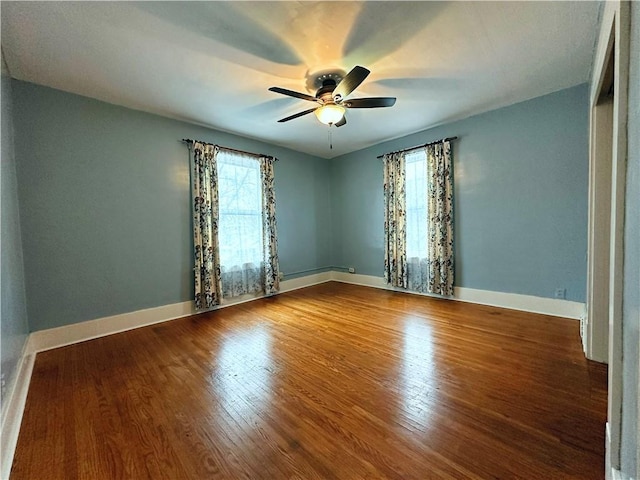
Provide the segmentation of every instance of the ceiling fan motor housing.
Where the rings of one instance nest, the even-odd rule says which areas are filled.
[[[323,80],[322,87],[319,88],[316,93],[316,98],[327,101],[328,100],[332,100],[332,93],[335,89],[337,85],[336,81],[332,78],[328,78]]]
[[[337,86],[345,76],[345,72],[339,69],[335,68],[328,69],[315,72],[307,76],[307,88],[310,90],[316,90],[324,86],[324,82],[327,80],[333,80]]]

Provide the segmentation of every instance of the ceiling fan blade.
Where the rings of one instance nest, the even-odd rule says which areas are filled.
[[[312,109],[307,110],[290,116],[279,120],[277,121],[280,123],[286,122],[291,120],[308,114],[316,110],[316,108],[312,108]]]
[[[334,90],[332,94],[335,100],[340,100],[345,98],[359,86],[370,73],[369,69],[359,66],[355,66],[341,81]]]
[[[346,118],[344,115],[341,120],[333,125],[336,127],[340,127],[346,124],[347,122]]]
[[[341,105],[348,108],[369,108],[390,107],[394,105],[397,99],[393,97],[372,97],[370,98],[365,98],[353,99],[346,101],[344,101]]]
[[[272,87],[268,89],[270,91],[297,98],[315,102],[319,102],[317,98],[310,95],[289,90],[278,87]]]

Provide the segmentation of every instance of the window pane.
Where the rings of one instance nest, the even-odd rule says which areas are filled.
[[[426,153],[421,150],[406,154],[405,158],[406,168],[406,206],[407,258],[417,257],[418,258],[427,258],[427,210]]]
[[[260,264],[263,258],[262,212],[262,205],[259,163],[253,158],[234,153],[220,152],[217,158],[219,198],[219,231],[220,259],[222,267],[229,269],[235,266],[242,266],[247,263]]]

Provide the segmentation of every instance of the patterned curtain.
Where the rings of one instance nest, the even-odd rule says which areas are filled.
[[[191,151],[193,158],[193,184],[192,195],[193,209],[195,277],[195,306],[196,310],[207,309],[220,304],[222,287],[218,246],[218,196],[216,163],[215,158],[218,147],[197,142],[192,142]]]
[[[404,151],[398,153],[388,154],[383,157],[384,171],[384,227],[385,257],[384,274],[385,282],[395,287],[407,288],[408,284],[407,271],[406,242],[406,226],[405,161]]]
[[[426,147],[427,159],[427,191],[428,233],[428,275],[429,283],[427,291],[431,293],[450,296],[454,293],[453,286],[454,282],[453,235],[453,180],[451,147],[449,141],[444,141]]]
[[[271,295],[279,291],[279,265],[277,249],[277,240],[276,219],[275,214],[276,204],[274,186],[274,171],[273,166],[274,158],[266,157],[260,157],[260,166],[262,189],[262,207],[264,258],[264,289],[266,295]]]

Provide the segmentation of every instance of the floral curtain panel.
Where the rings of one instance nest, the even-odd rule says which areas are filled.
[[[279,291],[279,273],[275,209],[273,157],[262,157],[199,142],[193,142],[191,147],[193,167],[193,186],[192,193],[194,222],[195,302],[197,310],[208,309],[218,305],[223,299],[263,291],[269,296]]]
[[[195,306],[196,310],[207,309],[219,304],[222,296],[221,274],[218,247],[218,205],[217,172],[215,159],[217,147],[197,142],[193,142],[191,149],[193,160],[193,186],[192,190],[195,278]]]
[[[384,273],[385,282],[395,287],[408,288],[406,246],[406,227],[405,162],[404,152],[398,153],[388,154],[383,157],[384,173],[384,232],[385,250]]]
[[[274,170],[273,165],[274,159],[269,157],[260,157],[260,165],[262,192],[262,214],[264,257],[264,290],[266,295],[271,295],[279,291],[279,263],[277,249],[277,240],[276,217],[275,215],[276,205],[274,185]]]
[[[448,140],[427,146],[423,149],[384,155],[384,197],[385,219],[384,228],[385,250],[385,281],[395,287],[403,288],[422,293],[430,293],[448,296],[453,295],[454,270],[453,253],[453,185],[451,147]]]
[[[428,203],[428,275],[429,283],[427,292],[449,296],[453,295],[454,273],[454,254],[453,217],[453,177],[451,147],[449,140],[426,146],[427,157]]]

